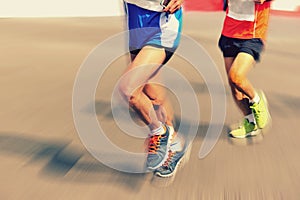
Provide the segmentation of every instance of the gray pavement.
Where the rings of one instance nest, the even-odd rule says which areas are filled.
[[[178,172],[174,182],[164,187],[159,183],[151,183],[152,174],[134,174],[119,172],[103,165],[89,154],[82,144],[75,129],[72,112],[72,94],[73,86],[79,67],[92,49],[107,38],[124,30],[124,17],[74,18],[0,18],[1,33],[0,42],[0,89],[1,93],[0,132],[0,199],[112,199],[174,199],[185,200],[248,199],[252,200],[263,199],[300,199],[300,144],[300,135],[297,130],[300,116],[299,70],[300,42],[299,34],[300,30],[299,18],[290,18],[278,16],[271,16],[268,41],[262,60],[250,74],[250,78],[256,87],[264,90],[269,101],[273,121],[273,125],[267,134],[246,140],[237,140],[228,138],[226,133],[230,124],[237,122],[241,116],[231,98],[225,79],[222,57],[217,45],[224,13],[196,13],[186,13],[184,20],[184,34],[191,37],[203,46],[214,61],[224,80],[227,93],[227,115],[222,134],[217,144],[210,154],[202,160],[197,157],[210,121],[210,97],[205,83],[199,74],[194,73],[193,69],[188,62],[176,55],[168,64],[181,72],[190,81],[199,101],[201,116],[198,133],[193,142],[192,153],[189,162]],[[126,57],[121,57],[117,61],[113,62],[100,81],[96,95],[96,111],[98,119],[110,139],[119,146],[130,151],[140,151],[143,142],[123,134],[115,125],[110,110],[110,94],[119,76],[125,68],[128,61]],[[175,112],[178,116],[181,111],[175,108]]]

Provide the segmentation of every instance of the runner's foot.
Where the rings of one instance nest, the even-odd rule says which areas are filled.
[[[160,177],[166,178],[169,177],[174,176],[180,164],[183,164],[183,161],[187,162],[188,161],[191,147],[191,143],[190,145],[184,144],[186,145],[183,145],[184,141],[182,140],[178,140],[174,142],[173,142],[168,153],[168,158],[164,163],[162,166],[155,170],[154,174]]]
[[[253,103],[250,107],[254,115],[258,128],[262,129],[265,128],[270,121],[271,119],[270,114],[268,108],[268,103],[266,98],[263,92],[261,91],[259,91],[257,92],[260,98],[260,101],[257,103]]]
[[[235,138],[245,138],[250,136],[254,136],[260,133],[260,131],[257,126],[254,122],[249,122],[248,119],[244,119],[242,124],[236,129],[230,131],[229,134],[231,136]]]
[[[164,130],[164,134],[156,134],[152,135],[147,139],[149,139],[148,148],[148,153],[147,157],[146,166],[149,170],[154,170],[159,167],[167,160],[168,156],[168,152],[170,148],[172,137],[173,137],[174,129],[173,127],[167,125],[163,125]]]

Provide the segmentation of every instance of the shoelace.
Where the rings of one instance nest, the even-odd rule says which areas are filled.
[[[156,155],[158,148],[159,150],[160,145],[160,141],[163,136],[161,135],[154,135],[150,137],[149,145],[148,149],[148,153],[155,153]]]
[[[168,157],[166,161],[165,161],[163,165],[164,167],[168,167],[169,165],[172,161],[172,159],[175,154],[175,152],[172,152],[170,149],[168,152]]]
[[[261,111],[257,109],[255,109],[254,103],[253,105],[250,106],[250,107],[253,111],[255,115],[260,113]]]

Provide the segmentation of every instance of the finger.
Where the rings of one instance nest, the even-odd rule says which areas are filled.
[[[169,11],[171,14],[172,14],[177,11],[180,7],[178,6],[173,6],[175,7],[171,7]]]
[[[173,13],[178,10],[181,6],[181,3],[179,1],[175,0],[173,1],[171,1],[168,5],[168,12]]]
[[[165,10],[170,12],[170,11],[176,2],[178,0],[171,0],[166,7]]]
[[[164,9],[165,12],[168,12],[170,9],[171,5],[172,5],[174,0],[171,0]]]

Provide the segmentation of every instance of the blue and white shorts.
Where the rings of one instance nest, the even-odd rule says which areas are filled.
[[[128,19],[129,39],[129,49],[132,54],[136,54],[145,46],[153,46],[165,49],[167,57],[171,56],[178,47],[181,35],[182,25],[182,9],[177,10],[176,12],[172,14],[165,12],[158,12],[145,9],[129,3],[125,3],[127,14]]]

